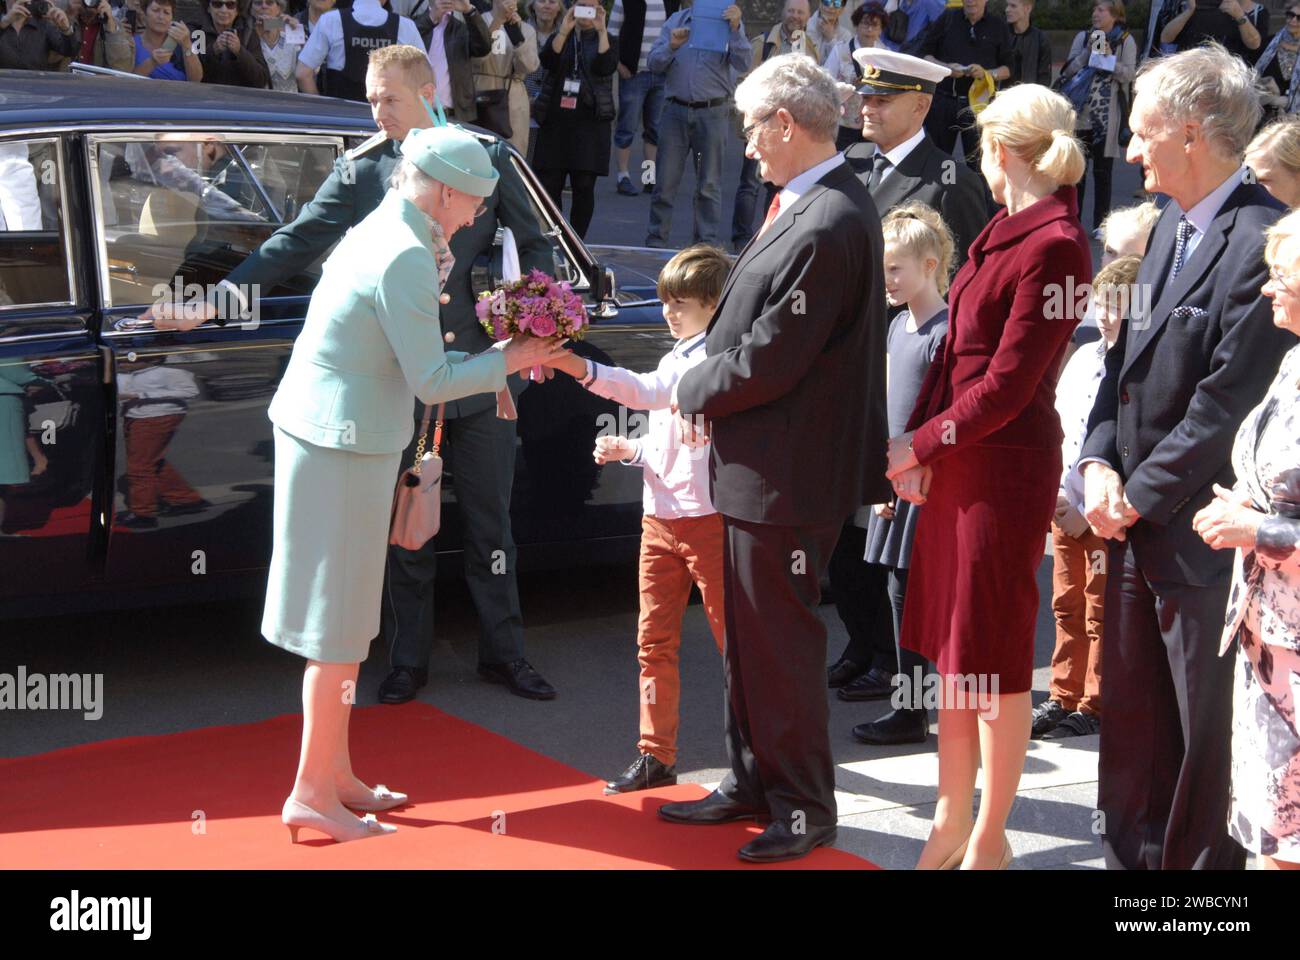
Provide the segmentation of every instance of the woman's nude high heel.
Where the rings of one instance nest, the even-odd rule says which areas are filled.
[[[390,835],[396,832],[396,826],[380,823],[372,814],[361,818],[354,818],[350,823],[329,818],[291,797],[286,800],[282,810],[282,822],[288,827],[291,837],[291,843],[297,843],[300,829],[306,827],[326,834],[338,843],[378,836]]]
[[[955,870],[959,868],[963,860],[968,847],[970,836],[968,835],[961,843],[943,862],[938,868],[940,870]]]
[[[354,810],[365,812],[381,812],[405,805],[408,801],[408,794],[389,790],[384,784],[378,784],[372,789],[370,798],[358,801],[342,801],[344,806]]]

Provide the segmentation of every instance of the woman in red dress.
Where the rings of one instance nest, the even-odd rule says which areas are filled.
[[[1006,868],[1012,857],[1004,826],[1016,794],[1030,735],[1032,662],[1038,601],[1035,572],[1043,556],[1061,470],[1061,428],[1054,407],[1055,383],[1069,339],[1085,307],[1091,268],[1090,246],[1078,219],[1074,186],[1085,171],[1084,155],[1073,135],[1075,113],[1065,98],[1040,85],[1019,85],[999,94],[977,119],[981,135],[981,170],[996,201],[1004,206],[976,239],[950,290],[950,326],[944,350],[929,371],[912,418],[913,431],[889,440],[889,475],[900,497],[927,505],[920,514],[913,552],[913,571],[903,616],[901,644],[935,662],[939,681],[939,795],[932,829],[917,868]],[[982,764],[985,776],[978,817],[971,816],[976,774]]]

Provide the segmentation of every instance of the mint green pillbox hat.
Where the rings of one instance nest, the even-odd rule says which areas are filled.
[[[474,196],[489,197],[496,188],[499,174],[492,164],[488,152],[475,136],[461,128],[449,125],[409,131],[401,146],[401,153],[426,175],[453,188]]]

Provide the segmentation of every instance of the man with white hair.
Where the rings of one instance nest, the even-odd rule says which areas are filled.
[[[844,520],[861,504],[887,501],[891,493],[884,477],[886,440],[883,244],[878,213],[865,187],[834,147],[841,103],[836,81],[810,58],[790,53],[772,58],[756,69],[736,91],[749,156],[757,160],[762,178],[784,186],[771,202],[762,228],[734,264],[708,329],[705,360],[682,376],[672,399],[686,443],[709,437],[713,503],[725,522],[724,605],[729,773],[707,799],[661,806],[660,815],[674,823],[705,824],[760,818],[771,821],[763,833],[738,851],[743,860],[767,862],[801,857],[836,838],[834,771],[827,727],[826,630],[816,613],[821,579]]]
[[[1132,869],[1241,868],[1245,853],[1227,834],[1233,660],[1217,656],[1233,561],[1230,551],[1211,550],[1192,528],[1192,516],[1214,498],[1213,486],[1232,487],[1231,447],[1242,418],[1259,402],[1292,340],[1270,321],[1270,303],[1260,292],[1268,276],[1263,257],[1263,232],[1285,209],[1254,181],[1241,158],[1262,112],[1249,66],[1216,44],[1146,62],[1136,78],[1127,160],[1142,165],[1145,189],[1172,198],[1155,226],[1139,273],[1137,302],[1107,362],[1079,462],[1085,480],[1085,513],[1095,534],[1111,539],[1105,605],[1102,694],[1107,720],[1101,730],[1098,805],[1104,816],[1103,845],[1108,866]]]

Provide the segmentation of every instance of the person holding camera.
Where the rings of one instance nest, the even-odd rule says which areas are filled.
[[[293,17],[284,17],[284,0],[252,0],[250,8],[254,18],[260,50],[268,69],[271,89],[286,92],[300,92],[296,76],[298,54],[302,47],[302,42],[294,42],[289,39],[289,31],[297,32],[300,22]]]
[[[210,22],[202,26],[205,42],[200,58],[203,68],[203,82],[207,83],[265,89],[270,86],[270,75],[252,17],[245,17],[239,10],[239,0],[208,0],[207,11]]]
[[[115,16],[108,0],[69,0],[69,16],[80,31],[79,50],[74,56],[76,62],[130,72],[134,65],[131,33]]]
[[[1252,0],[1220,0],[1186,0],[1184,9],[1163,28],[1159,39],[1163,45],[1172,45],[1175,51],[1184,51],[1198,47],[1207,40],[1214,40],[1222,44],[1232,53],[1252,64],[1258,58],[1263,44],[1262,39],[1269,32],[1269,16],[1267,10]]]
[[[573,193],[569,219],[577,234],[584,237],[594,212],[595,178],[609,174],[611,123],[615,115],[612,78],[618,66],[618,49],[610,44],[603,5],[578,3],[566,10],[559,27],[540,52],[540,63],[549,76],[533,108],[540,124],[532,163],[540,180],[558,207],[562,208],[564,183],[567,177]]]
[[[50,70],[50,54],[66,57],[74,56],[78,51],[77,35],[66,13],[48,0],[14,0],[0,19],[0,68],[36,70]]]
[[[193,48],[189,29],[185,23],[174,19],[175,0],[147,0],[143,11],[145,28],[135,36],[135,74],[153,79],[185,81],[197,83],[202,81],[204,68]]]

